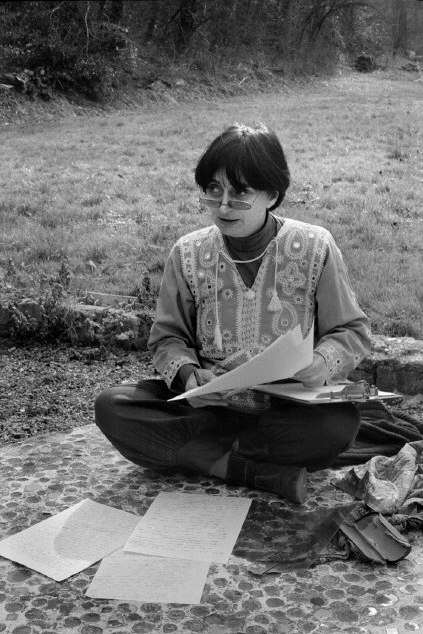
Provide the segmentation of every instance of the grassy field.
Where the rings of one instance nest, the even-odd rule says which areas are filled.
[[[216,99],[211,102],[166,105],[86,117],[75,117],[55,122],[3,126],[0,130],[2,188],[0,194],[0,288],[3,298],[16,291],[23,295],[40,292],[61,272],[70,275],[69,290],[74,295],[95,291],[139,296],[146,307],[153,307],[166,255],[175,239],[186,232],[210,223],[207,217],[199,212],[192,170],[205,146],[226,126],[236,121],[246,123],[264,122],[276,130],[286,150],[293,181],[279,214],[323,225],[333,233],[343,253],[360,303],[372,319],[374,332],[423,338],[423,233],[422,226],[423,178],[423,83],[409,73],[395,78],[379,72],[368,75],[353,74],[269,95]]]

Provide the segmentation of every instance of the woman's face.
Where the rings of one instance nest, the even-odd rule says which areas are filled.
[[[221,205],[215,208],[209,208],[211,215],[213,221],[223,234],[234,237],[246,237],[253,234],[260,229],[264,225],[267,209],[277,200],[277,195],[273,197],[265,191],[256,190],[247,185],[245,187],[245,191],[236,191],[227,178],[225,171],[219,170],[214,176],[207,189],[205,196],[213,197],[213,199],[220,199]],[[245,202],[251,204],[251,209],[238,209],[227,204],[230,200]]]

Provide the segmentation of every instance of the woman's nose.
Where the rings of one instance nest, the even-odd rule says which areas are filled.
[[[228,207],[228,203],[229,197],[228,190],[225,188],[223,191],[222,197],[220,205],[220,211],[225,213],[229,211],[231,209]]]

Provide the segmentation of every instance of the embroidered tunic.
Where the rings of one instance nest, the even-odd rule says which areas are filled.
[[[226,247],[221,233],[215,225],[189,233],[176,242],[166,263],[153,326],[151,330],[148,346],[153,354],[153,364],[170,387],[180,367],[187,364],[213,369],[216,373],[233,369],[260,353],[277,338],[299,324],[305,337],[314,321],[315,350],[325,358],[328,370],[328,383],[335,383],[345,378],[370,351],[369,320],[357,304],[341,254],[330,232],[321,227],[290,219],[285,219],[275,238],[270,241],[252,286],[246,286]],[[222,345],[217,344],[215,334],[216,326],[221,333]],[[272,302],[276,292],[277,305]]]

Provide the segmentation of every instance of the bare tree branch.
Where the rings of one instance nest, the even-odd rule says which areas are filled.
[[[87,0],[87,6],[85,14],[84,19],[86,30],[86,53],[88,54],[89,45],[90,31],[88,25],[88,15],[90,8],[90,2],[91,1]]]

